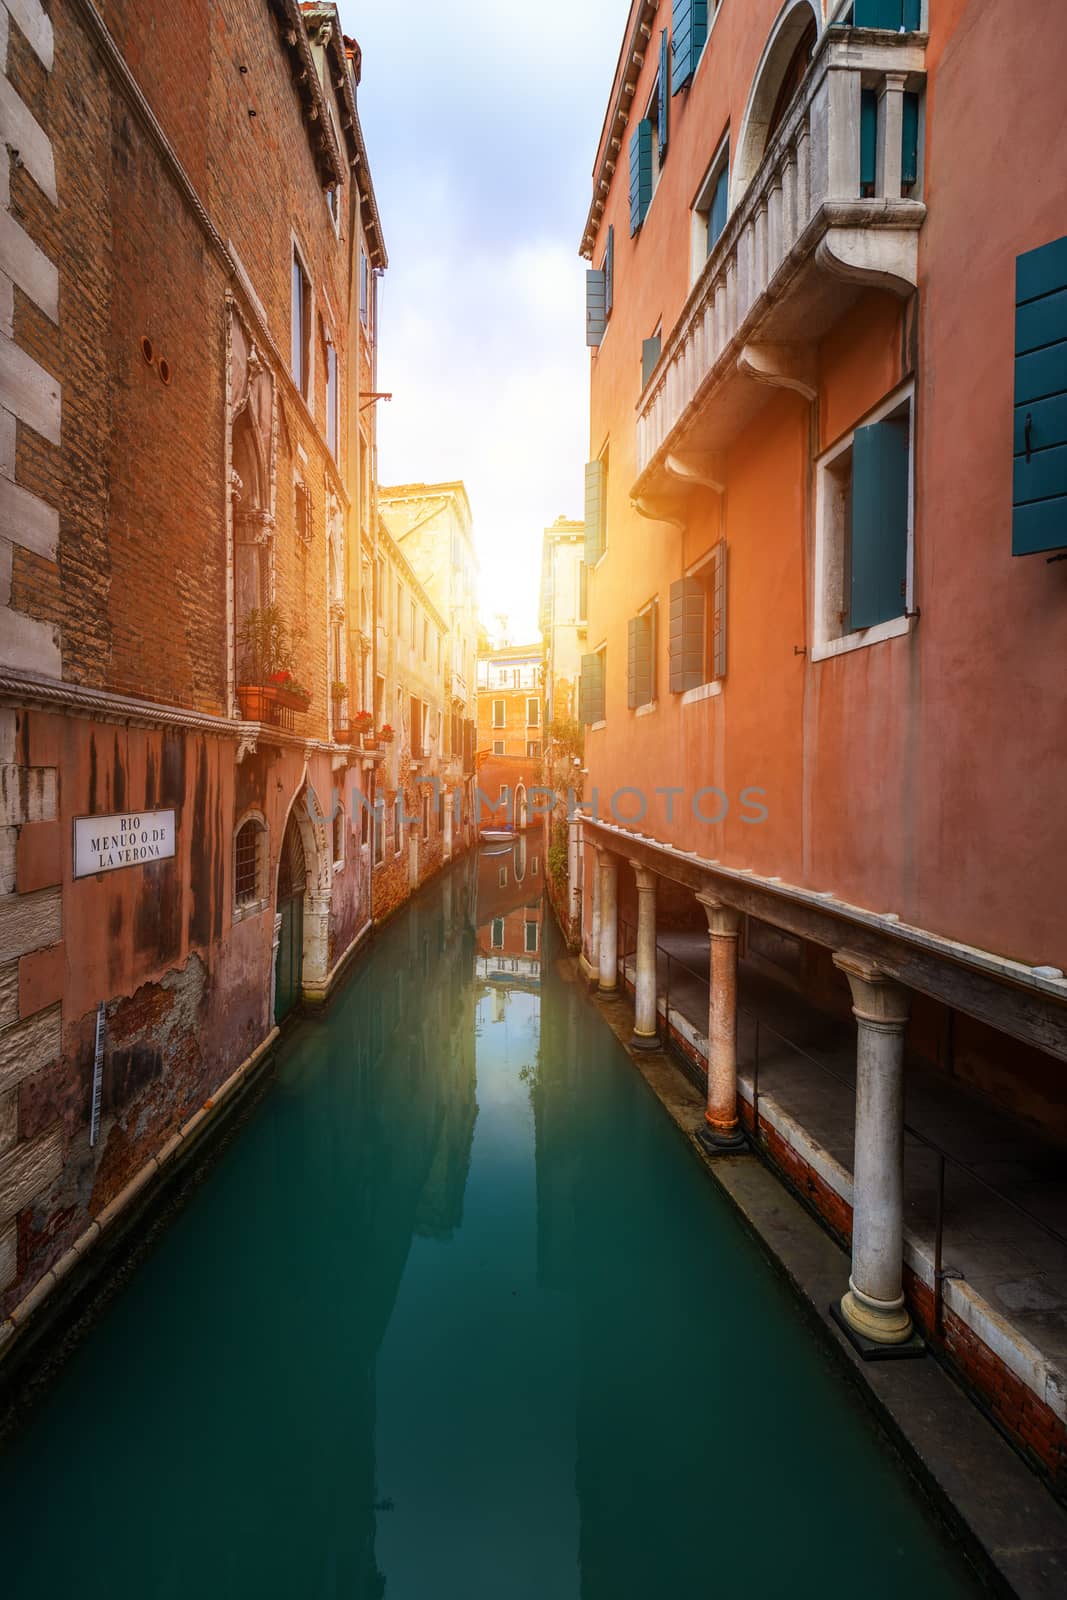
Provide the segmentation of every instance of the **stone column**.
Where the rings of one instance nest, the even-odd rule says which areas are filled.
[[[630,1044],[640,1049],[658,1049],[660,1044],[657,1028],[656,874],[636,861],[630,861],[635,875],[638,898],[635,985],[635,1022]]]
[[[599,966],[598,987],[601,992],[614,993],[617,987],[617,859],[613,853],[598,846],[597,851],[600,887],[599,930]]]
[[[848,1290],[841,1302],[841,1312],[850,1327],[867,1339],[880,1344],[903,1344],[913,1332],[902,1290],[903,1228],[903,1070],[904,1036],[911,995],[865,957],[839,951],[832,959],[849,980],[858,1028],[854,1176],[852,1263]]]
[[[600,852],[598,847],[594,846],[594,863],[592,873],[592,886],[590,932],[590,965],[597,968],[599,961],[601,888],[600,883]]]
[[[737,1112],[737,979],[740,913],[710,896],[697,895],[707,914],[710,946],[709,1047],[705,1122],[700,1137],[706,1148],[713,1152],[741,1148],[745,1143]]]
[[[880,90],[877,146],[876,155],[876,192],[878,197],[891,200],[902,198],[903,101],[907,76],[899,73],[887,73]]]

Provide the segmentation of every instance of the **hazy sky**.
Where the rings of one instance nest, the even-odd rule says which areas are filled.
[[[470,496],[482,569],[482,614],[509,613],[513,641],[535,636],[542,528],[560,515],[582,516],[583,467],[588,451],[588,354],[584,342],[584,271],[577,252],[591,192],[591,169],[628,9],[627,0],[576,0],[559,19],[531,0],[377,0],[339,0],[343,26],[363,47],[363,76],[358,101],[391,265],[380,286],[379,386],[395,398],[378,406],[380,478],[384,483],[463,478]]]

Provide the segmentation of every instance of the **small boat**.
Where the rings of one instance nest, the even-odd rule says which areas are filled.
[[[509,850],[517,838],[517,834],[512,830],[490,829],[483,829],[480,834],[480,845],[483,851],[488,854],[502,853]]]

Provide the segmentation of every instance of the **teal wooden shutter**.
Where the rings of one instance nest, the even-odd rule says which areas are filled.
[[[585,560],[587,567],[594,565],[604,551],[605,509],[605,465],[602,459],[587,463],[585,471]]]
[[[630,235],[636,234],[642,225],[652,198],[652,122],[646,118],[639,122],[632,137],[630,147]]]
[[[586,271],[586,344],[590,347],[598,347],[602,341],[606,326],[606,292],[604,271],[600,269]]]
[[[614,242],[614,228],[612,224],[608,229],[604,260],[603,265],[605,288],[604,308],[606,318],[610,317],[613,307]]]
[[[858,27],[912,31],[919,31],[921,23],[921,0],[854,0],[854,25]]]
[[[713,610],[712,615],[711,666],[713,679],[725,678],[726,672],[726,543],[723,539],[716,548],[711,596]]]
[[[628,620],[627,704],[630,709],[635,709],[647,704],[653,699],[653,650],[654,646],[653,609]]]
[[[670,693],[682,693],[704,682],[704,637],[705,591],[698,579],[688,578],[676,581],[670,588],[669,647]]]
[[[675,95],[692,80],[707,38],[708,26],[708,0],[675,0],[673,11],[672,55],[673,59],[672,91]]]
[[[877,93],[873,90],[861,90],[860,141],[861,152],[860,169],[860,195],[870,195],[874,193],[876,181],[878,105]]]
[[[1067,237],[1063,238],[1018,257],[1016,265],[1013,525],[1012,555],[1025,555],[1067,547]]]
[[[583,655],[581,659],[581,669],[579,691],[580,719],[586,726],[605,719],[605,661],[606,651],[602,651]]]
[[[909,475],[909,423],[907,417],[891,419],[856,430],[853,440],[850,549],[849,626],[853,631],[903,615],[906,605]]]
[[[661,167],[666,157],[669,138],[669,65],[668,32],[664,28],[661,32],[657,108],[657,128],[659,160]]]
[[[729,173],[728,159],[717,180],[708,216],[708,254],[710,254],[725,228],[728,217]]]
[[[642,391],[647,387],[653,372],[660,359],[662,346],[661,336],[657,334],[642,342]]]
[[[903,95],[902,120],[902,156],[901,179],[902,189],[906,191],[914,187],[918,181],[919,115],[919,98],[917,94],[909,92]]]

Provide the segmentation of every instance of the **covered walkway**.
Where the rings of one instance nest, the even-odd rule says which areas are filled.
[[[909,1056],[905,1078],[904,1257],[913,1296],[927,1294],[952,1352],[964,1367],[983,1358],[977,1344],[971,1350],[967,1333],[995,1352],[1017,1378],[1062,1417],[1067,1399],[1067,1199],[1062,1151],[1035,1128],[983,1100],[967,1086]],[[846,1235],[851,1229],[856,1056],[855,1029],[849,1022],[827,1015],[742,961],[739,969],[738,1084],[743,1119],[751,1132],[756,1101],[763,1145],[828,1221]],[[657,1009],[663,1035],[669,1010],[671,1040],[698,1077],[706,1069],[709,1004],[709,941],[698,931],[662,931],[657,939]],[[635,984],[633,932],[620,926],[620,971],[628,990]],[[937,1307],[938,1213],[941,1217],[940,1265],[945,1309]],[[1004,1404],[1017,1406],[1014,1392]]]

